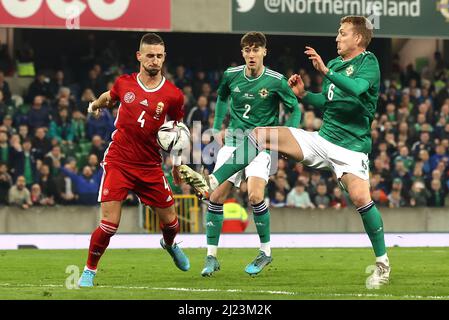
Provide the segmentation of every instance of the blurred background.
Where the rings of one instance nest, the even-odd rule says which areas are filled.
[[[113,130],[117,109],[104,110],[99,120],[87,116],[87,103],[110,88],[119,75],[138,71],[135,55],[141,36],[148,31],[158,32],[165,40],[167,56],[163,75],[183,90],[185,97],[185,122],[191,129],[194,121],[200,121],[202,133],[213,125],[217,86],[226,67],[244,64],[240,49],[240,38],[248,30],[266,31],[269,51],[264,64],[288,77],[294,73],[301,74],[309,91],[321,92],[322,77],[315,72],[303,52],[306,45],[313,46],[326,62],[337,56],[335,40],[340,18],[349,14],[362,14],[373,20],[375,37],[368,49],[378,57],[382,75],[382,83],[376,116],[372,126],[373,147],[370,159],[372,197],[382,212],[387,232],[449,232],[448,192],[449,188],[449,8],[448,1],[418,0],[361,1],[249,0],[230,1],[216,0],[134,0],[98,1],[98,7],[91,7],[87,1],[28,1],[0,2],[0,233],[90,233],[99,221],[99,206],[96,199],[102,172],[99,166]],[[272,211],[272,233],[362,233],[363,226],[350,201],[330,173],[311,170],[298,163],[276,158],[277,165],[266,190],[266,200]],[[164,170],[175,194],[183,233],[202,233],[204,205],[196,199],[188,185],[175,186],[172,182],[170,157],[165,157]],[[159,233],[157,219],[148,208],[142,207],[134,195],[129,194],[119,233]],[[225,208],[225,219],[229,221],[227,232],[255,232],[245,186],[242,182],[242,187],[233,194]],[[306,130],[319,130],[321,123],[321,113],[309,105],[300,104],[303,114],[300,127]],[[212,142],[207,134],[201,137],[201,148]],[[281,111],[280,122],[284,123],[288,116]],[[205,163],[207,170],[213,170],[213,164]]]

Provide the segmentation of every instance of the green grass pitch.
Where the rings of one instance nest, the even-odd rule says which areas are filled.
[[[274,262],[256,277],[250,277],[243,271],[246,264],[252,260],[257,253],[257,249],[220,249],[218,254],[222,269],[210,278],[201,278],[200,273],[203,266],[205,249],[184,249],[191,261],[191,269],[187,272],[180,272],[174,265],[168,254],[161,249],[108,250],[102,258],[95,282],[96,287],[88,289],[67,289],[66,283],[73,284],[74,273],[66,273],[67,267],[71,265],[79,266],[81,271],[86,258],[87,250],[28,250],[0,251],[0,299],[198,299],[339,299],[449,299],[449,248],[390,248],[389,253],[392,269],[390,284],[379,289],[368,290],[364,284],[368,275],[365,271],[373,262],[371,249],[330,248],[326,249],[286,249],[274,248],[273,253]]]

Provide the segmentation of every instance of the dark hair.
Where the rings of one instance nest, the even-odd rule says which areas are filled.
[[[348,23],[352,24],[354,29],[354,33],[360,34],[362,37],[362,41],[361,43],[362,47],[367,48],[370,43],[373,36],[373,26],[370,21],[366,18],[362,16],[345,16],[340,20],[340,24],[347,23]]]
[[[248,46],[265,47],[266,47],[267,42],[264,33],[252,31],[254,32],[249,32],[244,35],[241,39],[240,46],[241,44],[241,48]]]
[[[154,45],[160,45],[165,46],[163,39],[158,35],[154,33],[147,33],[141,37],[140,46],[141,48],[143,44]]]

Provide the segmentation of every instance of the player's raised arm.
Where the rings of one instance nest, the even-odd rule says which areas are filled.
[[[217,99],[215,109],[213,128],[216,133],[220,132],[225,118],[227,114],[228,110],[228,103],[230,91],[228,80],[228,75],[226,70],[223,75],[222,79],[217,90]]]
[[[287,81],[283,78],[281,83],[281,87],[278,93],[287,111],[291,113],[289,118],[285,125],[291,127],[298,128],[301,120],[301,113],[299,107],[298,101],[295,94],[289,86]]]
[[[353,96],[359,96],[367,91],[370,87],[370,83],[366,80],[362,78],[358,78],[352,79],[342,74],[334,72],[332,69],[329,69],[329,72],[325,75],[333,84],[345,92]]]
[[[324,107],[326,101],[325,96],[321,93],[313,93],[305,90],[303,81],[300,75],[294,74],[289,78],[288,83],[294,94],[305,103],[310,104],[318,108]]]
[[[88,112],[89,113],[94,115],[94,117],[98,117],[100,113],[100,109],[105,108],[109,108],[113,106],[115,101],[112,97],[110,93],[110,91],[107,91],[102,94],[101,94],[99,98],[89,103]]]

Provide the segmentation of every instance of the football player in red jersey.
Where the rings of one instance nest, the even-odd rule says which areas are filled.
[[[158,129],[164,123],[166,118],[182,121],[184,98],[182,92],[162,75],[161,70],[166,56],[164,43],[161,37],[153,33],[147,33],[142,38],[136,55],[140,65],[140,73],[119,76],[111,90],[104,93],[89,105],[88,113],[98,116],[102,108],[110,107],[116,103],[120,103],[115,124],[116,129],[112,134],[112,140],[104,154],[102,163],[103,173],[98,199],[101,203],[102,219],[99,226],[92,234],[86,266],[79,282],[79,287],[92,287],[99,259],[107,248],[110,239],[115,233],[120,222],[122,202],[127,197],[128,191],[133,191],[143,204],[153,207],[161,222],[162,235],[161,246],[169,252],[179,270],[187,271],[190,267],[189,260],[178,245],[174,243],[174,239],[179,230],[179,225],[172,192],[161,167],[162,160],[156,140]],[[175,157],[173,171],[175,183],[180,182],[177,166],[181,164],[180,157]]]

